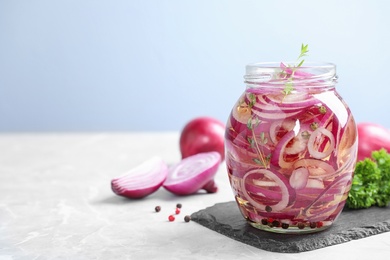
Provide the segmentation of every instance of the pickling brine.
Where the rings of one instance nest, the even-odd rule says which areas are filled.
[[[232,109],[226,127],[225,140],[226,162],[230,183],[236,200],[242,214],[253,227],[273,232],[286,233],[306,233],[320,231],[332,225],[342,211],[350,189],[357,155],[357,135],[356,124],[349,108],[336,90],[336,70],[334,64],[324,63],[308,63],[300,67],[290,67],[283,64],[269,63],[248,64],[245,78],[246,88]]]

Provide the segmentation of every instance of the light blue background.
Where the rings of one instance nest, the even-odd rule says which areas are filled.
[[[390,128],[390,85],[389,81],[390,69],[390,1],[382,0],[349,1],[327,0],[322,1],[210,0],[156,0],[102,1],[90,0],[36,1],[0,0],[0,131],[179,131],[187,121],[197,116],[208,115],[225,122],[234,103],[244,89],[243,78],[245,65],[252,62],[294,60],[298,54],[301,43],[309,43],[310,61],[329,61],[337,64],[339,79],[338,90],[349,105],[358,122],[365,121],[376,122]]]

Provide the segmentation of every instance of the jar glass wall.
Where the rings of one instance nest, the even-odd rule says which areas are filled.
[[[238,205],[242,214],[252,226],[264,230],[281,233],[307,233],[320,231],[332,225],[344,207],[352,181],[357,151],[357,135],[356,124],[349,108],[336,90],[337,77],[335,65],[330,63],[306,63],[300,67],[293,67],[278,63],[258,63],[247,65],[245,78],[246,88],[233,107],[226,126],[225,140],[226,162],[230,183]]]

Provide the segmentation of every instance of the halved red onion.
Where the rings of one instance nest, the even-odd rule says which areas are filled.
[[[111,183],[111,187],[114,193],[120,196],[131,198],[141,198],[151,194],[161,187],[167,176],[168,171],[168,167],[164,161],[159,157],[153,157],[127,172],[123,175],[119,177],[112,179]]]
[[[309,151],[310,155],[315,158],[320,159],[327,158],[325,157],[329,156],[335,147],[335,139],[332,133],[328,130],[322,127],[318,127],[310,136],[307,146]],[[321,135],[324,135],[329,138],[329,140],[328,144],[325,148],[325,151],[321,152],[318,149],[317,151],[318,147],[324,142],[318,142],[318,139],[321,139]]]
[[[201,189],[205,190],[209,193],[213,193],[217,191],[217,187],[216,187],[213,179],[218,169],[221,159],[219,152],[212,152],[198,153],[198,154],[187,157],[171,167],[170,167],[167,178],[163,184],[164,188],[173,193],[179,195],[187,195],[195,193]]]
[[[280,190],[282,196],[279,202],[273,205],[272,206],[272,211],[280,211],[286,208],[289,204],[290,200],[295,199],[295,193],[293,189],[288,185],[288,180],[281,174],[275,171],[264,169],[255,169],[246,173],[243,178],[242,183],[242,190],[246,200],[251,204],[257,209],[265,211],[266,204],[254,199],[253,196],[263,196],[263,193],[258,193],[256,189],[253,188],[255,185],[253,181],[254,180],[261,178],[261,176],[270,180],[273,180]],[[248,183],[246,182],[248,178]],[[252,181],[249,180],[252,179]]]

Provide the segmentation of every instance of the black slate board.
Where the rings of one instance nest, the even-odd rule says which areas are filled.
[[[220,203],[194,213],[190,216],[192,220],[210,229],[236,240],[261,249],[274,252],[295,253],[309,251],[350,241],[390,231],[390,207],[381,208],[377,207],[372,207],[368,209],[356,210],[344,209],[335,223],[329,228],[317,233],[293,235],[295,234],[281,234],[268,232],[257,229],[248,224],[241,214],[235,201]]]

